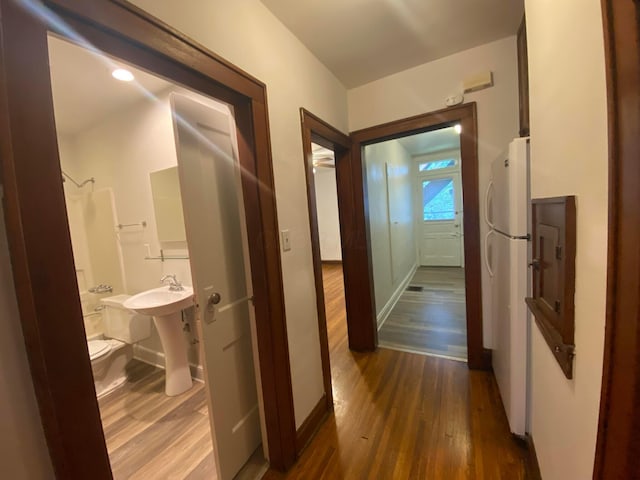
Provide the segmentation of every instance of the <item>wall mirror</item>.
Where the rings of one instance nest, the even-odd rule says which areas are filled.
[[[186,242],[186,237],[184,223],[183,211],[177,166],[149,173],[150,177],[154,209],[157,227],[158,240],[162,243],[167,243]]]

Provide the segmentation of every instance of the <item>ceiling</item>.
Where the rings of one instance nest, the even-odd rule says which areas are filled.
[[[477,46],[515,34],[524,13],[523,0],[278,0],[261,0],[263,4],[291,30],[337,77],[349,89],[409,68]]]
[[[98,55],[67,41],[49,35],[49,45],[50,67],[57,133],[73,135],[94,125],[110,114],[145,98],[148,92],[155,94],[171,87],[170,83],[160,78],[105,56]],[[135,80],[131,82],[116,81],[111,75],[111,70],[123,66],[134,74]]]
[[[413,135],[399,139],[399,143],[413,156],[460,148],[459,134],[456,132],[454,127],[448,127],[442,129]]]

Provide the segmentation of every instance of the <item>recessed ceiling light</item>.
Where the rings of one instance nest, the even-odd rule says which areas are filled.
[[[114,70],[113,69],[112,75],[115,79],[126,82],[130,82],[130,81],[134,80],[134,75],[128,70],[119,68]]]
[[[461,134],[462,128],[460,124],[456,124],[454,127],[455,130],[457,134]]]

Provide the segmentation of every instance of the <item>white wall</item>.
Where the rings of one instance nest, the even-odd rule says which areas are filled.
[[[254,0],[233,1],[223,0],[191,0],[187,2],[178,2],[150,0],[135,0],[133,3],[161,19],[267,84],[270,125],[279,227],[290,231],[292,250],[283,254],[282,263],[296,425],[298,428],[320,399],[324,391],[323,387],[308,213],[308,209],[300,207],[307,204],[300,125],[299,108],[304,107],[342,131],[347,131],[346,89],[260,1]]]
[[[607,239],[607,187],[608,169],[605,73],[601,9],[600,0],[526,0],[526,7],[530,81],[532,194],[533,198],[575,194],[577,198],[577,236],[575,314],[575,338],[576,352],[573,381],[565,378],[536,326],[532,326],[531,430],[543,478],[547,480],[592,478],[602,373],[606,293]]]
[[[337,187],[335,169],[318,167],[314,176],[314,180],[316,197],[316,205],[319,235],[321,261],[342,260],[337,193]]]
[[[366,186],[369,217],[369,230],[371,249],[376,312],[379,324],[388,311],[390,302],[397,297],[398,289],[402,287],[403,282],[416,266],[417,259],[415,242],[413,164],[411,156],[397,139],[366,146],[364,156],[366,175]]]
[[[445,108],[444,99],[452,93],[461,93],[461,81],[469,75],[488,70],[493,71],[495,87],[465,95],[465,102],[477,102],[479,147],[479,183],[481,218],[484,218],[484,194],[490,173],[490,164],[518,133],[517,49],[515,36],[487,44],[400,72],[348,91],[349,125],[351,131]],[[490,315],[491,310],[489,288],[483,288],[484,343],[487,348],[491,348],[492,342]],[[489,285],[489,276],[483,267],[482,272],[483,287]],[[486,225],[481,220],[481,239],[487,232]],[[481,254],[484,259],[484,247]]]
[[[6,235],[4,217],[0,214],[0,363],[1,367],[0,376],[0,479],[28,480],[53,479],[54,475],[45,440],[30,374],[18,312]]]

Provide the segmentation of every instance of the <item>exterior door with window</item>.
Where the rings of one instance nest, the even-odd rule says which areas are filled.
[[[421,171],[418,177],[418,190],[420,220],[420,239],[419,243],[420,255],[420,266],[444,266],[463,267],[462,244],[463,246],[461,177],[459,170],[443,172],[443,170]]]

